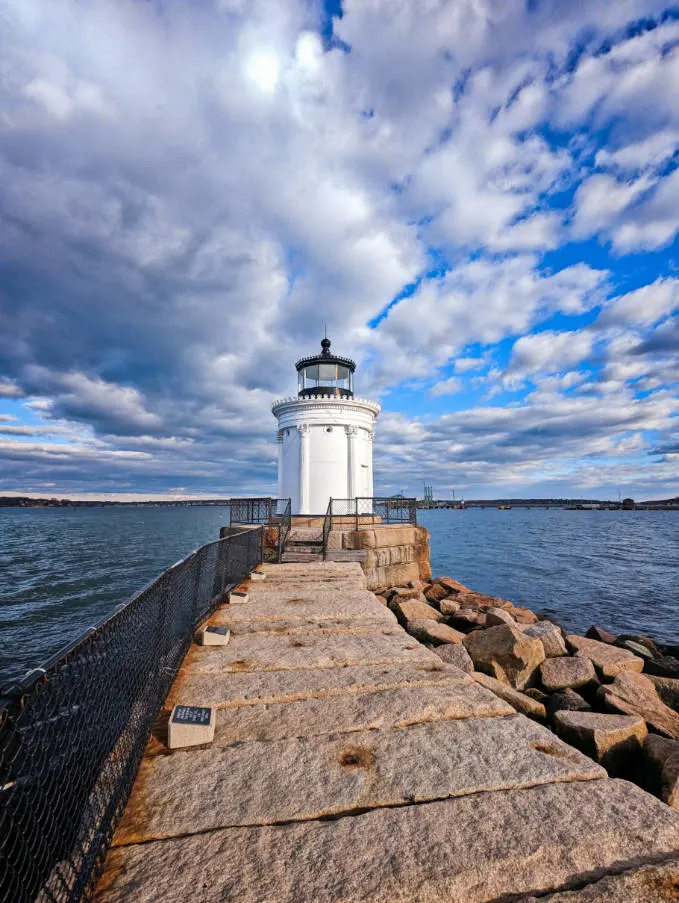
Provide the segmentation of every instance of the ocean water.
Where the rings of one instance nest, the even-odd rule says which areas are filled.
[[[644,633],[659,640],[676,643],[679,637],[679,511],[578,511],[515,508],[503,511],[496,509],[436,510],[418,512],[418,521],[430,530],[432,568],[435,575],[449,574],[481,592],[496,595],[550,615],[570,631],[584,632],[592,623],[618,633]]]
[[[679,512],[570,511],[509,509],[419,511],[418,520],[430,530],[433,574],[450,575],[481,591],[548,613],[570,630],[583,631],[592,623],[614,631],[644,633],[672,643],[679,639]],[[229,520],[226,507],[179,508],[127,507],[74,509],[0,509],[0,684],[38,665],[175,562],[203,544],[218,538],[219,528]]]

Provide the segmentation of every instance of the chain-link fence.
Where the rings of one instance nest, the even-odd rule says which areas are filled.
[[[371,519],[372,523],[392,524],[399,523],[417,524],[417,504],[415,498],[407,498],[399,496],[375,498],[360,497],[356,498],[356,513],[360,523],[365,523],[364,519]]]
[[[155,719],[190,644],[195,629],[224,598],[229,588],[243,580],[262,559],[262,528],[242,531],[204,546],[172,567],[107,618],[16,685],[4,689],[0,704],[0,902],[11,903],[78,901],[89,899],[99,876],[116,825],[125,805]]]
[[[417,507],[416,498],[395,497],[361,497],[342,499],[334,498],[330,499],[326,519],[331,521],[331,527],[341,522],[349,524],[353,521],[356,529],[378,523],[387,524],[405,523],[412,524],[417,524]]]

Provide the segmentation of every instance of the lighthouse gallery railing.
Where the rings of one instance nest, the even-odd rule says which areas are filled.
[[[109,616],[16,685],[4,689],[0,704],[0,902],[5,903],[32,903],[36,901],[80,901],[90,898],[103,866],[105,855],[129,794],[155,720],[191,642],[195,628],[216,608],[229,588],[243,580],[262,559],[262,528],[245,529],[202,547],[172,567]]]

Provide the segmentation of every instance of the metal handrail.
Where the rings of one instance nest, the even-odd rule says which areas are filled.
[[[323,560],[325,561],[327,557],[329,535],[332,529],[332,518],[333,500],[331,496],[324,518],[323,527],[323,543],[322,547],[323,555]]]
[[[387,524],[394,524],[398,523],[417,524],[417,500],[413,498],[406,498],[399,496],[392,497],[360,497],[343,499],[331,498],[331,509],[330,519],[341,516],[354,518],[355,529],[359,530],[362,524],[369,518],[371,526],[376,523]]]
[[[278,528],[278,539],[277,543],[278,549],[278,561],[282,561],[282,556],[285,549],[285,545],[291,529],[291,498],[286,500],[277,500],[277,502],[284,502],[283,511],[279,514],[276,508],[275,520]]]

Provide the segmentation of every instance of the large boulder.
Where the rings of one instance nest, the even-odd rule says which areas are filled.
[[[483,612],[465,609],[460,609],[448,616],[448,623],[455,628],[462,631],[467,632],[479,627],[486,628],[486,616]]]
[[[388,589],[386,595],[389,602],[397,600],[402,601],[412,599],[417,599],[421,600],[422,596],[421,590],[415,587],[409,586],[396,586]]]
[[[521,624],[527,625],[536,624],[539,620],[536,614],[528,608],[521,606],[510,608],[510,612],[516,621]]]
[[[539,639],[528,637],[516,627],[502,625],[474,632],[466,636],[463,642],[473,661],[476,669],[488,674],[503,683],[520,690],[530,685],[539,666],[545,658],[543,645]]]
[[[476,681],[493,692],[499,697],[510,704],[515,710],[535,720],[542,722],[546,720],[546,710],[543,704],[530,696],[518,691],[490,676],[479,672],[474,672],[473,676]]]
[[[437,605],[450,594],[449,592],[444,586],[439,583],[434,583],[424,591],[425,597],[430,604]]]
[[[524,635],[540,639],[542,643],[547,658],[563,656],[567,656],[567,650],[563,637],[559,628],[547,619],[534,624],[528,625],[523,628]]]
[[[618,775],[626,773],[638,758],[648,733],[645,723],[640,717],[580,711],[557,711],[554,716],[553,723],[557,734],[568,743],[574,746],[604,766],[611,775]]]
[[[659,658],[662,654],[652,639],[643,635],[620,634],[615,640],[615,645],[628,650],[644,658]]]
[[[504,600],[471,591],[465,591],[459,593],[454,599],[459,603],[461,608],[466,608],[478,610],[484,610],[490,606],[495,606],[500,607]]]
[[[515,626],[517,622],[515,620],[509,612],[501,608],[491,606],[486,611],[486,625],[489,627],[505,624],[509,624]]]
[[[464,634],[444,624],[431,619],[416,619],[407,622],[407,631],[413,636],[423,642],[437,645],[446,643],[451,644],[461,643],[465,636]]]
[[[547,659],[540,665],[540,675],[542,684],[546,690],[552,692],[568,688],[576,689],[596,681],[596,676],[594,667],[589,659],[576,657],[561,656]]]
[[[584,637],[608,644],[614,644],[617,638],[616,635],[596,626],[590,626],[586,632]]]
[[[442,599],[439,605],[439,609],[443,614],[448,615],[456,613],[460,608],[460,604],[456,601],[454,596],[450,596],[450,597]]]
[[[559,711],[591,711],[591,706],[582,696],[572,689],[568,688],[553,693],[546,704],[547,714],[552,720]]]
[[[620,672],[611,685],[604,685],[599,688],[597,695],[607,710],[641,717],[656,731],[675,740],[679,739],[679,714],[662,702],[652,681],[642,674],[626,672]]]
[[[679,659],[672,656],[663,655],[657,658],[646,659],[644,666],[644,672],[652,675],[673,679],[679,679]]]
[[[650,675],[646,675],[654,685],[658,694],[662,701],[676,712],[679,712],[679,679],[675,679]]]
[[[649,765],[656,779],[661,798],[675,809],[679,809],[679,742],[652,734],[645,739],[644,750]]]
[[[474,665],[464,645],[446,643],[446,644],[435,646],[431,646],[432,651],[444,662],[458,668],[466,673],[471,674],[474,670]]]
[[[389,608],[394,612],[401,623],[405,625],[409,622],[415,620],[429,620],[440,621],[444,619],[441,613],[431,606],[425,603],[415,600],[402,600],[398,597],[390,599]]]
[[[602,677],[612,679],[623,671],[641,672],[644,665],[644,660],[625,649],[623,649],[577,635],[570,635],[565,638],[568,646],[575,655],[590,659]]]
[[[470,588],[456,580],[450,577],[445,576],[435,578],[434,583],[442,586],[450,593],[454,594],[458,593],[471,592]]]

